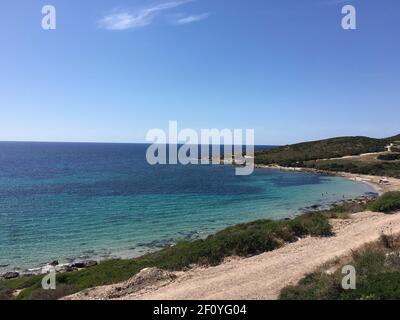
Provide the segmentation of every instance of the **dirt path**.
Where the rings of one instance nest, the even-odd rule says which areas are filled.
[[[383,231],[400,232],[400,214],[388,215],[378,213],[364,212],[353,215],[349,220],[331,220],[336,235],[328,238],[306,238],[277,250],[249,258],[241,259],[233,259],[215,267],[205,268],[198,268],[185,272],[176,273],[176,279],[158,286],[152,286],[139,292],[120,297],[120,299],[164,299],[168,300],[181,299],[276,299],[282,288],[289,284],[294,284],[307,273],[311,272],[322,264],[337,257],[346,255],[366,243],[377,240]],[[113,286],[108,286],[92,289],[84,295],[80,294],[76,295],[72,299],[105,299],[104,292],[112,290]]]

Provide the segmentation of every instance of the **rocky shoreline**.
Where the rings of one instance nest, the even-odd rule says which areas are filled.
[[[380,195],[377,193],[366,193],[368,194],[351,199],[347,199],[336,201],[331,203],[327,206],[325,206],[318,204],[313,205],[302,208],[301,209],[303,213],[311,212],[321,210],[328,210],[340,205],[353,204],[364,205],[373,200],[377,198]]]
[[[6,280],[17,279],[24,276],[47,274],[50,270],[54,270],[58,273],[63,273],[77,271],[77,270],[90,268],[95,266],[102,261],[110,259],[125,259],[116,255],[114,256],[110,255],[103,259],[91,259],[89,255],[83,255],[76,258],[64,259],[70,262],[64,263],[59,263],[59,260],[53,260],[36,267],[28,268],[23,270],[15,268],[0,274],[0,280]],[[177,238],[162,239],[144,243],[139,243],[135,246],[128,249],[132,250],[142,248],[146,252],[156,251],[175,244],[180,240],[195,240],[200,238],[201,234],[197,230],[185,233],[179,231]],[[7,268],[9,264],[0,265],[0,267]],[[94,253],[94,250],[89,253]],[[133,256],[129,258],[136,258]],[[136,256],[143,255],[141,254]]]
[[[72,263],[65,264],[61,264],[56,260],[50,262],[44,266],[40,268],[31,269],[31,271],[27,270],[26,272],[10,271],[5,273],[0,276],[0,279],[5,280],[17,279],[23,276],[34,275],[45,274],[53,270],[59,273],[62,273],[76,271],[81,269],[85,269],[93,267],[97,265],[99,261],[93,260],[85,260]]]

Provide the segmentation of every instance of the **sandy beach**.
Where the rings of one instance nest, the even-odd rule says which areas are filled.
[[[296,172],[307,172],[318,173],[337,176],[343,177],[355,181],[365,183],[369,185],[375,189],[378,194],[382,194],[386,192],[395,191],[400,190],[400,179],[388,177],[368,175],[350,173],[346,172],[323,171],[310,168],[294,167],[285,167],[277,165],[256,165],[256,168],[261,169],[266,169],[287,171]]]
[[[202,299],[210,300],[227,299],[277,299],[281,289],[290,284],[295,284],[307,273],[311,272],[321,265],[339,257],[345,256],[369,242],[377,241],[382,233],[400,233],[400,214],[388,214],[369,212],[362,212],[351,215],[348,219],[334,219],[330,220],[334,231],[334,236],[325,238],[308,237],[287,245],[279,249],[249,258],[231,257],[219,266],[203,268],[196,267],[184,272],[173,273],[168,280],[159,281],[140,289],[118,297],[118,299],[130,300],[139,299],[161,300]],[[344,173],[337,173],[341,176],[370,184],[380,193],[400,189],[400,179]],[[129,285],[129,279],[127,283],[113,285],[89,289],[71,296],[66,299],[109,299],[122,286]],[[299,170],[295,168],[288,170]]]

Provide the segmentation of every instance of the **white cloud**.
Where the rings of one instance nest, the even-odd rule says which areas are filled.
[[[109,30],[122,30],[133,29],[143,27],[151,24],[156,15],[165,10],[169,10],[188,3],[194,0],[177,0],[163,3],[150,7],[144,8],[134,13],[127,11],[115,11],[112,13],[103,17],[99,22],[99,26],[104,29]]]
[[[145,26],[151,23],[152,17],[148,15],[143,14],[133,15],[127,12],[117,12],[119,13],[114,13],[106,16],[102,18],[99,22],[99,26],[104,29],[109,30],[123,30],[137,28]]]
[[[207,19],[210,15],[209,13],[202,13],[204,14],[192,15],[191,15],[183,17],[176,19],[175,23],[178,24],[187,24],[191,23],[196,22]]]

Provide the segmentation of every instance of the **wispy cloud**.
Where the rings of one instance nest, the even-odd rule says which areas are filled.
[[[100,19],[99,23],[99,27],[108,30],[122,30],[133,29],[143,27],[151,24],[154,18],[163,11],[175,8],[194,1],[195,0],[177,0],[163,3],[142,9],[135,12],[116,10]]]
[[[207,19],[210,15],[210,13],[202,13],[204,14],[191,15],[180,17],[175,20],[175,23],[180,25],[187,24],[200,21]]]

